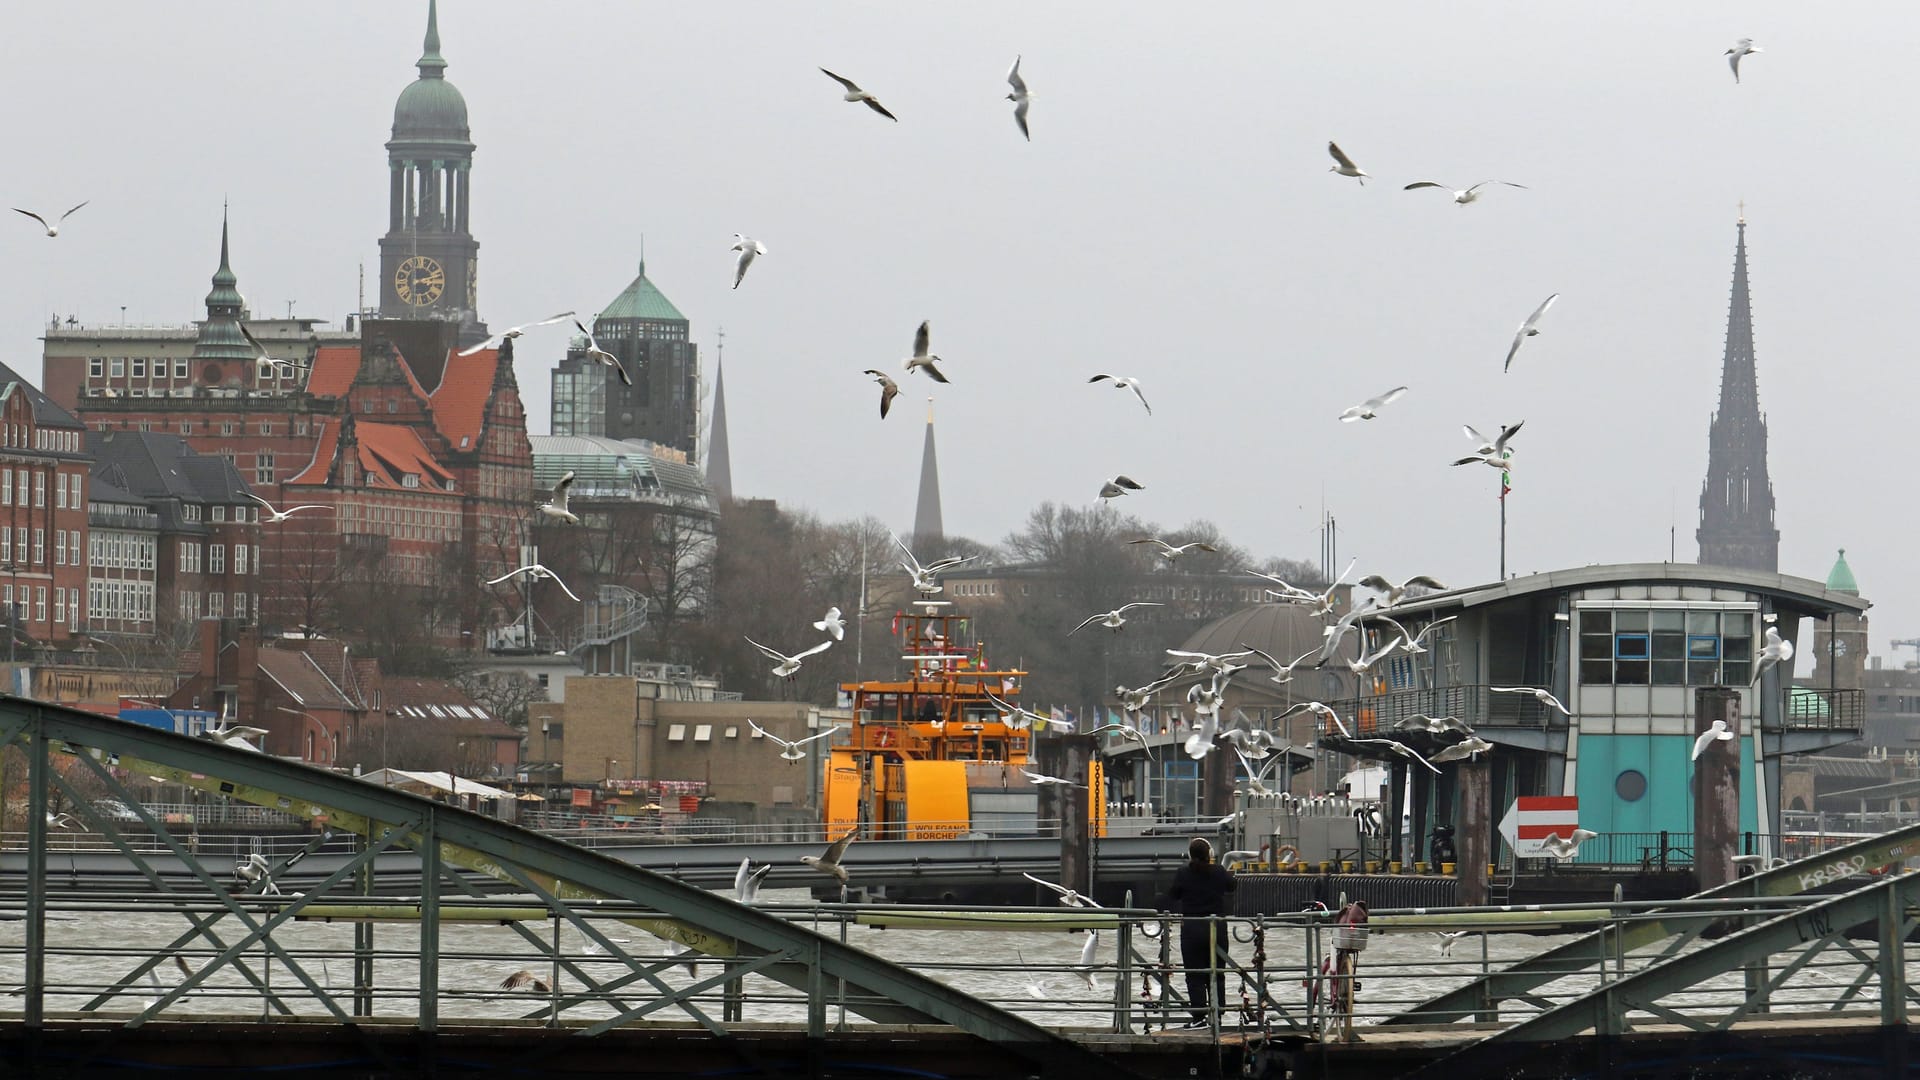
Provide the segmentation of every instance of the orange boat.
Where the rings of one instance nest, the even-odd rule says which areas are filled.
[[[977,835],[1039,835],[1046,826],[1039,820],[1037,790],[1021,770],[1030,767],[1035,731],[1011,724],[988,694],[1016,704],[1026,671],[992,666],[983,643],[971,639],[968,618],[952,613],[948,601],[919,601],[893,619],[892,634],[900,643],[906,678],[843,683],[840,690],[851,698],[854,720],[847,744],[833,746],[825,764],[823,816],[831,836],[859,826],[867,839],[951,839]],[[1103,776],[1097,755],[1091,762],[1087,796],[1096,836],[1104,834]]]

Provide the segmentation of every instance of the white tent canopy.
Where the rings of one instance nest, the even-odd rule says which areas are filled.
[[[376,785],[412,791],[430,791],[461,796],[513,799],[514,793],[440,771],[414,771],[395,769],[383,769],[361,775],[359,779]]]

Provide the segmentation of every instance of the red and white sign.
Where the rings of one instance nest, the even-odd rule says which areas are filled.
[[[1551,835],[1567,839],[1578,825],[1578,798],[1574,796],[1524,796],[1516,799],[1499,824],[1498,829],[1517,857],[1538,857],[1545,854],[1544,841]]]

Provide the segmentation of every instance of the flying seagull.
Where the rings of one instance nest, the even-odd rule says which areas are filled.
[[[529,329],[561,322],[575,317],[575,311],[567,311],[542,320],[509,328],[457,353],[461,357],[469,356],[487,349],[499,348],[504,342],[519,338]]]
[[[752,866],[751,857],[743,859],[736,873],[734,884],[737,901],[741,903],[751,903],[755,901],[760,887],[773,867],[771,863],[764,864],[757,868]]]
[[[568,596],[577,602],[583,602],[560,578],[542,564],[534,563],[513,570],[497,578],[487,581],[488,586],[498,584],[520,575],[527,575],[532,581],[550,580],[559,585]]]
[[[1145,606],[1165,606],[1159,602],[1130,602],[1110,611],[1090,615],[1069,631],[1068,637],[1094,622],[1118,632],[1127,621],[1123,612],[1133,608]]]
[[[1359,168],[1338,146],[1334,141],[1328,141],[1328,152],[1337,163],[1329,169],[1340,175],[1357,179],[1362,186],[1370,174]]]
[[[1409,387],[1401,386],[1392,389],[1378,396],[1368,399],[1361,404],[1347,408],[1338,418],[1343,422],[1350,422],[1358,420],[1370,420],[1376,418],[1380,409],[1396,400],[1406,392]]]
[[[625,386],[631,387],[633,383],[628,373],[618,358],[600,346],[594,336],[576,317],[574,323],[579,333],[586,338],[586,354],[602,364],[615,370]]]
[[[1030,142],[1030,133],[1027,119],[1030,103],[1030,94],[1026,84],[1019,72],[1021,57],[1017,56],[1007,75],[1007,81],[1013,89],[1006,99],[1015,102],[1014,118],[1024,137]]]
[[[1470,425],[1463,425],[1463,431],[1468,438],[1477,442],[1478,448],[1474,451],[1475,455],[1499,458],[1507,448],[1509,441],[1520,429],[1525,421],[1521,421],[1501,428],[1498,436],[1490,438]]]
[[[1174,673],[1184,671],[1198,675],[1211,672],[1216,676],[1228,676],[1248,665],[1233,663],[1254,654],[1250,648],[1243,651],[1214,654],[1199,651],[1172,649],[1164,649],[1165,654],[1175,663]]]
[[[1794,655],[1794,647],[1791,641],[1782,638],[1775,627],[1769,626],[1765,628],[1764,638],[1765,644],[1759,655],[1752,682],[1756,684],[1768,669],[1782,662],[1791,660]]]
[[[1088,785],[1021,768],[1019,771],[1027,777],[1032,785],[1037,787],[1053,785],[1071,788],[1084,788]]]
[[[1697,737],[1691,752],[1690,761],[1697,761],[1715,742],[1732,741],[1736,738],[1725,719],[1714,719],[1709,729]]]
[[[1481,753],[1490,752],[1493,744],[1479,736],[1473,735],[1460,742],[1446,747],[1430,756],[1428,761],[1437,764],[1471,759]]]
[[[1439,950],[1441,957],[1449,957],[1454,946],[1459,940],[1471,934],[1473,931],[1435,931],[1436,936],[1441,939]]]
[[[233,873],[237,880],[251,887],[258,885],[260,893],[267,895],[280,895],[280,890],[271,878],[269,861],[262,855],[256,852],[250,854],[235,866]]]
[[[1435,590],[1446,590],[1446,586],[1430,576],[1424,575],[1416,575],[1396,584],[1378,574],[1373,574],[1359,580],[1357,584],[1386,594],[1384,603],[1390,607],[1399,603],[1411,587],[1420,587]]]
[[[1557,299],[1558,294],[1556,293],[1546,298],[1519,327],[1513,340],[1503,368],[1503,372],[1509,370],[1514,356],[1528,337],[1538,335],[1537,323]]]
[[[503,979],[499,986],[500,990],[512,991],[525,987],[537,993],[550,993],[552,988],[546,981],[539,978],[530,971],[525,969],[515,972]]]
[[[1435,188],[1450,192],[1454,203],[1464,206],[1481,198],[1481,189],[1491,184],[1496,184],[1525,189],[1525,185],[1502,181],[1490,180],[1481,182],[1463,190],[1456,190],[1438,182],[1422,181],[1406,185],[1403,189],[1409,191],[1424,188]]]
[[[1489,691],[1499,693],[1520,693],[1530,695],[1538,701],[1570,718],[1572,714],[1554,695],[1542,688],[1526,687],[1507,687],[1489,686]]]
[[[1542,841],[1542,845],[1550,855],[1559,860],[1567,860],[1573,858],[1581,845],[1598,835],[1595,831],[1575,827],[1568,838],[1563,839],[1556,833],[1551,833]]]
[[[308,365],[297,364],[292,361],[270,355],[265,346],[242,321],[239,325],[242,335],[254,352],[254,361],[258,364],[266,364],[288,369],[292,372]]]
[[[774,675],[791,680],[800,668],[804,658],[824,651],[833,645],[833,640],[824,641],[808,649],[793,655],[784,654],[754,641],[750,638],[744,639],[768,658],[776,661],[776,666],[770,670]]]
[[[880,400],[880,415],[882,419],[886,417],[892,401],[900,392],[897,383],[887,374],[875,369],[865,369],[863,373],[874,377],[875,381],[882,389]]]
[[[923,567],[912,552],[898,537],[890,534],[895,543],[906,556],[907,561],[901,564],[911,575],[913,588],[923,596],[933,596],[943,591],[943,587],[936,582],[936,576],[939,572],[972,560],[978,556],[952,556],[940,559]]]
[[[1104,482],[1098,497],[1102,499],[1111,499],[1126,494],[1130,491],[1144,490],[1144,486],[1124,475],[1117,475]]]
[[[1393,740],[1374,738],[1348,739],[1352,744],[1377,744],[1394,754],[1420,764],[1436,774],[1440,772],[1429,760],[1405,744]]]
[[[1116,685],[1115,694],[1125,712],[1130,713],[1138,712],[1148,704],[1155,693],[1166,686],[1172,681],[1172,677],[1165,677],[1138,688],[1129,688]]]
[[[858,829],[853,829],[833,842],[821,856],[801,856],[799,861],[820,872],[834,877],[844,886],[848,880],[848,872],[841,862],[850,843],[855,839]]]
[[[923,370],[927,376],[940,383],[950,382],[938,369],[936,365],[941,358],[930,353],[930,320],[923,320],[916,332],[913,347],[913,355],[905,360],[903,365],[904,369],[909,375],[916,370]]]
[[[89,200],[76,205],[64,213],[54,222],[50,224],[40,214],[20,208],[13,208],[15,212],[20,213],[38,222],[43,228],[47,237],[56,237],[63,222],[73,213],[88,204]]]
[[[791,762],[796,762],[804,759],[806,755],[800,748],[808,743],[829,737],[841,729],[839,724],[834,725],[825,730],[802,739],[790,741],[768,732],[750,718],[749,725],[761,737],[768,739],[782,747],[781,757]]]
[[[1417,634],[1409,635],[1403,626],[1383,615],[1376,615],[1375,618],[1393,625],[1399,632],[1402,638],[1401,647],[1411,655],[1429,651],[1419,643],[1425,639],[1439,627],[1445,624],[1456,620],[1459,616],[1449,616],[1424,624]]]
[[[1754,45],[1751,38],[1742,38],[1737,41],[1733,47],[1726,50],[1725,55],[1729,57],[1729,62],[1737,85],[1740,81],[1740,62],[1743,56],[1764,51],[1761,47]]]
[[[813,628],[830,634],[835,641],[843,640],[846,623],[838,606],[830,607],[823,619],[812,624]]]
[[[1000,715],[1002,722],[1014,729],[1025,730],[1038,723],[1071,731],[1073,727],[1072,721],[1049,714],[1038,713],[1003,699],[989,690],[984,691]]]
[[[1083,894],[1062,885],[1045,880],[1023,871],[1023,877],[1058,894],[1058,903],[1064,907],[1097,908],[1101,906]]]
[[[1088,379],[1088,383],[1096,383],[1105,380],[1111,381],[1117,389],[1130,389],[1146,410],[1150,416],[1152,411],[1141,389],[1140,382],[1137,378],[1107,374],[1096,374]]]
[[[570,488],[575,479],[575,471],[569,470],[556,482],[549,500],[537,506],[536,510],[546,517],[576,525],[580,524],[580,519],[568,510],[568,497]]]
[[[1173,545],[1157,538],[1144,538],[1128,541],[1129,545],[1145,544],[1156,545],[1153,554],[1171,563],[1189,551],[1194,550],[1209,552],[1216,552],[1217,548],[1204,542],[1194,541],[1179,545]]]
[[[1265,785],[1264,780],[1278,762],[1285,760],[1285,755],[1275,756],[1269,755],[1270,759],[1264,765],[1256,766],[1235,740],[1234,750],[1247,774],[1249,793],[1257,795],[1272,795],[1277,793]],[[1236,733],[1228,732],[1230,737]]]
[[[1271,682],[1282,684],[1289,682],[1296,667],[1306,660],[1317,655],[1321,651],[1317,648],[1311,650],[1289,663],[1283,664],[1274,656],[1262,650],[1256,649],[1241,642],[1243,647],[1269,664],[1273,673],[1268,677]]]
[[[897,122],[897,117],[886,109],[872,94],[862,89],[852,81],[821,67],[820,70],[829,77],[842,85],[845,90],[843,100],[847,102],[861,102],[877,113]]]
[[[299,505],[291,507],[284,511],[279,510],[266,500],[248,492],[247,496],[265,507],[268,513],[259,523],[264,524],[278,523],[287,520],[291,515],[304,510],[335,510],[332,506],[313,504]]]
[[[1435,717],[1423,714],[1416,714],[1393,724],[1394,729],[1400,731],[1419,731],[1436,736],[1450,734],[1472,735],[1473,731],[1465,722],[1454,716]]]
[[[744,275],[756,256],[766,254],[767,250],[764,245],[743,234],[735,233],[735,242],[730,249],[740,253],[736,263],[736,273],[733,288],[737,289],[743,279]]]

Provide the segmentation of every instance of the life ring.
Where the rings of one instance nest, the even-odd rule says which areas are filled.
[[[1278,865],[1285,865],[1299,861],[1299,853],[1297,848],[1290,844],[1282,844],[1275,853]],[[1269,845],[1263,845],[1261,852],[1263,858],[1267,856]]]
[[[888,729],[883,728],[876,733],[875,744],[880,747],[887,747],[891,745],[892,741],[892,732]]]

